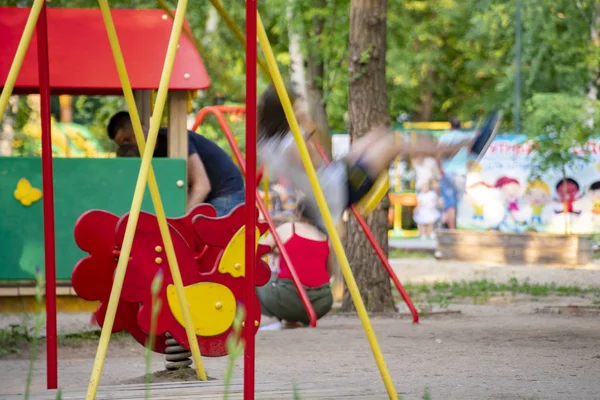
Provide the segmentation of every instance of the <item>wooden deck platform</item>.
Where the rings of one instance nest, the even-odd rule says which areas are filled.
[[[301,400],[335,400],[356,399],[385,400],[389,399],[381,381],[377,380],[372,383],[372,388],[358,387],[341,387],[330,380],[321,382],[301,383],[297,384]],[[150,399],[157,400],[191,399],[198,400],[222,400],[224,386],[222,381],[209,381],[207,382],[191,382],[155,383],[150,385]],[[126,385],[100,386],[96,398],[98,400],[141,400],[145,398],[145,385],[141,384]],[[293,399],[293,383],[261,383],[257,382],[255,386],[255,400],[280,400]],[[87,388],[80,389],[67,389],[62,391],[62,400],[85,400]],[[243,399],[243,380],[236,380],[230,387],[230,400],[238,400]],[[30,393],[30,400],[55,400],[57,392],[53,390],[34,392]],[[24,393],[19,392],[0,393],[0,399],[7,400],[20,400],[24,398]]]

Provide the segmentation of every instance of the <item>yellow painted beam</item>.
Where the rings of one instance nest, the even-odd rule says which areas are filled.
[[[44,307],[38,304],[34,296],[9,296],[7,297],[0,297],[0,314],[31,313],[35,313],[44,310]],[[74,313],[79,312],[93,312],[98,308],[99,302],[95,301],[92,302],[84,300],[76,296],[66,295],[64,296],[57,296],[56,307],[57,305],[57,312],[70,312]]]
[[[407,122],[403,123],[403,129],[426,130],[450,130],[451,126],[450,122],[444,121],[433,121],[429,122]],[[472,127],[472,122],[468,121],[463,124],[464,128],[468,129]]]

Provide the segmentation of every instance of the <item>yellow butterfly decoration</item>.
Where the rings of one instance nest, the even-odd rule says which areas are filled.
[[[600,163],[599,161],[596,165],[596,168],[599,172],[600,170]]]
[[[38,189],[33,187],[29,181],[25,178],[22,178],[18,181],[16,189],[14,193],[15,198],[24,206],[29,206],[33,203],[39,201],[42,197],[42,191]]]

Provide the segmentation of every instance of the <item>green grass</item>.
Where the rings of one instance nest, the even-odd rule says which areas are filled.
[[[71,334],[59,335],[58,338],[58,344],[62,346],[73,347],[80,347],[87,343],[93,342],[97,343],[101,335],[101,331],[97,330],[92,331],[87,331],[79,332]],[[132,338],[127,331],[121,331],[123,332],[111,333],[111,341],[118,340],[126,340]]]
[[[451,301],[470,299],[475,304],[485,303],[490,297],[511,295],[550,296],[575,296],[586,297],[590,296],[600,302],[600,288],[582,288],[574,286],[565,286],[554,283],[546,284],[532,283],[528,280],[520,281],[514,277],[504,284],[485,279],[470,281],[423,283],[406,283],[405,288],[413,300],[418,303],[439,304],[446,307]]]
[[[430,393],[428,388],[427,386],[424,390],[424,393],[422,399],[425,400],[432,400],[431,394]]]
[[[388,257],[389,259],[398,258],[424,259],[430,259],[435,258],[433,254],[425,252],[413,251],[407,251],[403,249],[397,248],[390,248]]]
[[[21,350],[33,344],[33,336],[25,324],[13,324],[6,328],[0,328],[0,357],[6,356],[12,354],[19,354]],[[58,335],[58,343],[60,346],[73,347],[80,347],[88,343],[97,343],[100,336],[100,331],[86,331],[72,334],[62,335]],[[132,337],[126,332],[119,332],[111,334],[111,340],[126,340]],[[39,338],[37,343],[42,343],[46,340]]]
[[[13,324],[6,328],[0,329],[0,356],[4,356],[11,354],[19,353],[20,349],[32,342],[33,337],[29,332],[26,326],[19,324]]]

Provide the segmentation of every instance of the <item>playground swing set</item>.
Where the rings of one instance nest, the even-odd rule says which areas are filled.
[[[283,256],[288,258],[264,204],[256,192],[259,181],[256,166],[256,46],[246,46],[246,161],[241,154],[222,112],[232,111],[218,106],[203,108],[196,117],[194,131],[209,113],[216,115],[246,179],[246,202],[224,217],[217,218],[211,205],[199,205],[180,218],[167,218],[152,163],[152,156],[169,89],[173,89],[175,59],[189,52],[178,50],[188,0],[179,0],[174,16],[147,137],[144,137],[140,114],[112,16],[135,10],[111,11],[106,0],[99,0],[100,10],[124,95],[142,157],[130,211],[121,217],[102,210],[85,211],[76,222],[74,235],[77,246],[90,254],[77,264],[72,275],[73,286],[82,298],[101,302],[96,314],[102,331],[86,399],[95,399],[111,333],[125,329],[144,346],[151,330],[152,299],[149,286],[157,274],[163,274],[163,285],[160,291],[163,306],[153,332],[158,336],[153,351],[164,352],[168,334],[191,352],[199,380],[207,380],[201,356],[221,356],[226,354],[225,340],[231,331],[237,305],[242,303],[246,311],[244,326],[244,399],[254,399],[254,340],[260,320],[260,309],[254,288],[268,282],[270,270],[262,258],[268,249],[258,243],[258,238],[268,230],[272,232]],[[48,14],[44,0],[34,0],[0,97],[0,116],[3,114],[16,82],[34,31],[37,26],[37,40],[39,81],[28,86],[29,90],[39,87],[42,119],[42,156],[47,332],[47,385],[49,389],[57,388],[56,319],[56,283],[54,205],[50,120],[50,69],[48,53]],[[396,399],[397,395],[331,216],[319,185],[273,53],[254,1],[246,2],[246,37],[217,0],[210,0],[244,46],[248,39],[257,37],[266,59],[267,70],[282,102],[336,254],[390,399]],[[388,176],[382,176],[373,189],[353,212],[413,314],[413,321],[418,322],[418,314],[360,214],[370,212],[388,190]],[[175,155],[187,148],[184,135],[170,134],[169,139],[169,155]],[[313,327],[317,323],[312,308],[292,266],[288,263]],[[141,211],[147,181],[156,215]],[[176,129],[183,119],[170,118],[170,132],[186,129]],[[256,207],[246,205],[256,203],[267,223],[259,222]],[[60,86],[52,86],[53,92],[61,92]],[[184,80],[190,80],[190,73],[183,73]],[[1,8],[13,12],[21,9]],[[152,88],[151,84],[137,87]],[[171,100],[183,97],[174,95]]]

